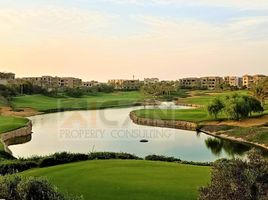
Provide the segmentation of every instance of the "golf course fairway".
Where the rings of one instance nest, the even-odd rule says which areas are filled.
[[[53,167],[35,169],[23,172],[23,176],[38,176],[46,177],[62,191],[74,195],[82,195],[85,200],[135,200],[162,200],[197,199],[198,195],[198,187],[207,185],[210,180],[210,167],[205,167],[179,164],[175,163],[160,162],[139,160],[97,160],[95,161],[87,161],[69,164],[61,165]]]

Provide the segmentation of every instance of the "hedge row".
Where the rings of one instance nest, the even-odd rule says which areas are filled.
[[[26,159],[22,159],[10,160],[0,161],[0,175],[11,174],[24,171],[32,168],[45,167],[53,166],[63,164],[89,160],[106,160],[110,159],[133,160],[143,160],[143,159],[134,155],[126,153],[101,152],[96,152],[88,154],[72,153],[63,152],[61,153],[56,153],[52,155],[43,157],[33,157]],[[203,163],[183,161],[179,159],[173,157],[169,157],[154,155],[145,156],[145,160],[157,161],[174,162],[185,164],[197,165],[204,166],[210,166],[212,163]]]
[[[72,153],[63,152],[61,153],[56,153],[52,155],[43,157],[33,157],[26,159],[20,158],[22,159],[0,161],[0,175],[4,175],[9,174],[20,172],[33,168],[40,167],[46,167],[75,162],[82,161],[91,160],[95,160],[120,159],[137,160],[142,158],[137,157],[137,156],[126,153],[120,153],[104,152],[92,153],[88,154]]]

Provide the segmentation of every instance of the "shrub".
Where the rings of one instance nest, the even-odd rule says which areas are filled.
[[[267,199],[268,195],[268,162],[262,157],[260,153],[253,149],[248,156],[248,162],[240,159],[235,159],[229,160],[223,159],[216,162],[213,167],[211,184],[208,186],[200,189],[200,194],[199,199],[202,200],[227,200],[231,199],[240,200],[263,200]]]
[[[94,160],[101,159],[99,160],[114,159],[123,159],[121,160],[128,159],[132,159],[137,160],[142,159],[134,155],[126,153],[121,153],[105,152],[94,152],[89,154],[89,160]]]
[[[149,155],[145,157],[145,160],[158,161],[174,162],[178,162],[182,160],[173,157],[169,157],[157,155]]]
[[[63,194],[59,192],[57,188],[50,183],[45,179],[41,178],[23,178],[19,176],[13,175],[7,175],[9,176],[0,177],[0,199],[11,200],[77,200],[82,198],[76,197],[71,197]]]
[[[68,163],[80,161],[83,161],[88,160],[88,155],[86,154],[76,154],[64,152],[60,153],[56,153],[50,156],[49,156],[42,158],[41,158],[39,166],[42,167],[46,167],[51,166]]]
[[[2,161],[0,164],[0,175],[10,174],[24,171],[28,169],[30,169],[38,166],[38,164],[36,162],[32,161],[27,161],[13,160],[10,160],[6,161]]]

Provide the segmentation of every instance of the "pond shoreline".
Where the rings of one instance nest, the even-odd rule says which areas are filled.
[[[151,119],[147,118],[141,118],[136,115],[134,111],[130,112],[130,117],[133,122],[139,125],[153,126],[158,127],[162,127],[178,129],[196,131],[198,131],[211,136],[222,139],[249,145],[255,146],[265,150],[268,151],[268,147],[263,144],[252,142],[245,140],[242,138],[237,138],[223,134],[223,132],[221,131],[210,131],[202,130],[202,128],[198,129],[198,123],[186,121],[172,120]]]
[[[0,134],[0,141],[3,145],[4,147],[4,151],[12,155],[12,153],[8,147],[10,145],[9,142],[11,140],[20,137],[28,136],[32,134],[32,122],[29,120],[27,124],[23,127],[10,131]]]

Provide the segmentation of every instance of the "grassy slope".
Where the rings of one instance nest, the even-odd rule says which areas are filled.
[[[192,109],[182,110],[161,110],[157,109],[147,110],[139,110],[135,111],[138,117],[149,118],[158,119],[175,120],[179,120],[197,122],[203,121],[214,120],[211,116],[209,116],[207,111],[205,106],[205,108]],[[242,94],[246,94],[249,92],[247,91],[237,91],[216,93],[212,93],[212,91],[197,91],[193,94],[197,96],[183,98],[179,99],[180,102],[190,104],[195,104],[207,106],[216,96],[223,97],[227,96],[228,95],[236,93]],[[268,114],[268,100],[267,103],[265,107],[265,114]],[[220,119],[224,119],[227,118],[223,115],[219,116]]]
[[[138,200],[145,200],[182,199],[197,199],[198,191],[199,187],[207,184],[210,179],[210,168],[208,167],[193,166],[189,165],[181,165],[173,163],[142,161],[134,161],[111,160],[107,161],[88,161],[70,164],[47,168],[37,169],[24,172],[23,175],[28,176],[46,176],[63,191],[73,194],[80,195],[82,194],[86,200],[92,199],[97,200],[115,200],[119,199]]]
[[[28,121],[28,119],[26,118],[17,117],[9,116],[1,116],[0,114],[0,134],[4,132],[5,132],[17,129],[22,127],[25,126]]]
[[[81,98],[72,98],[68,97],[64,98],[58,98],[48,97],[41,95],[34,95],[22,96],[14,98],[12,102],[16,108],[24,108],[26,107],[33,108],[39,111],[47,111],[53,109],[92,109],[112,107],[120,107],[132,105],[138,101],[142,99],[142,95],[138,92],[117,92],[113,93],[106,94],[102,93],[98,94],[95,96],[85,96]]]
[[[168,109],[170,110],[151,109],[150,110],[146,109],[139,110],[135,111],[135,112],[138,117],[145,118],[157,119],[170,120],[179,120],[195,122],[203,121],[212,120],[212,119],[203,108],[199,108],[201,109],[174,110]]]

